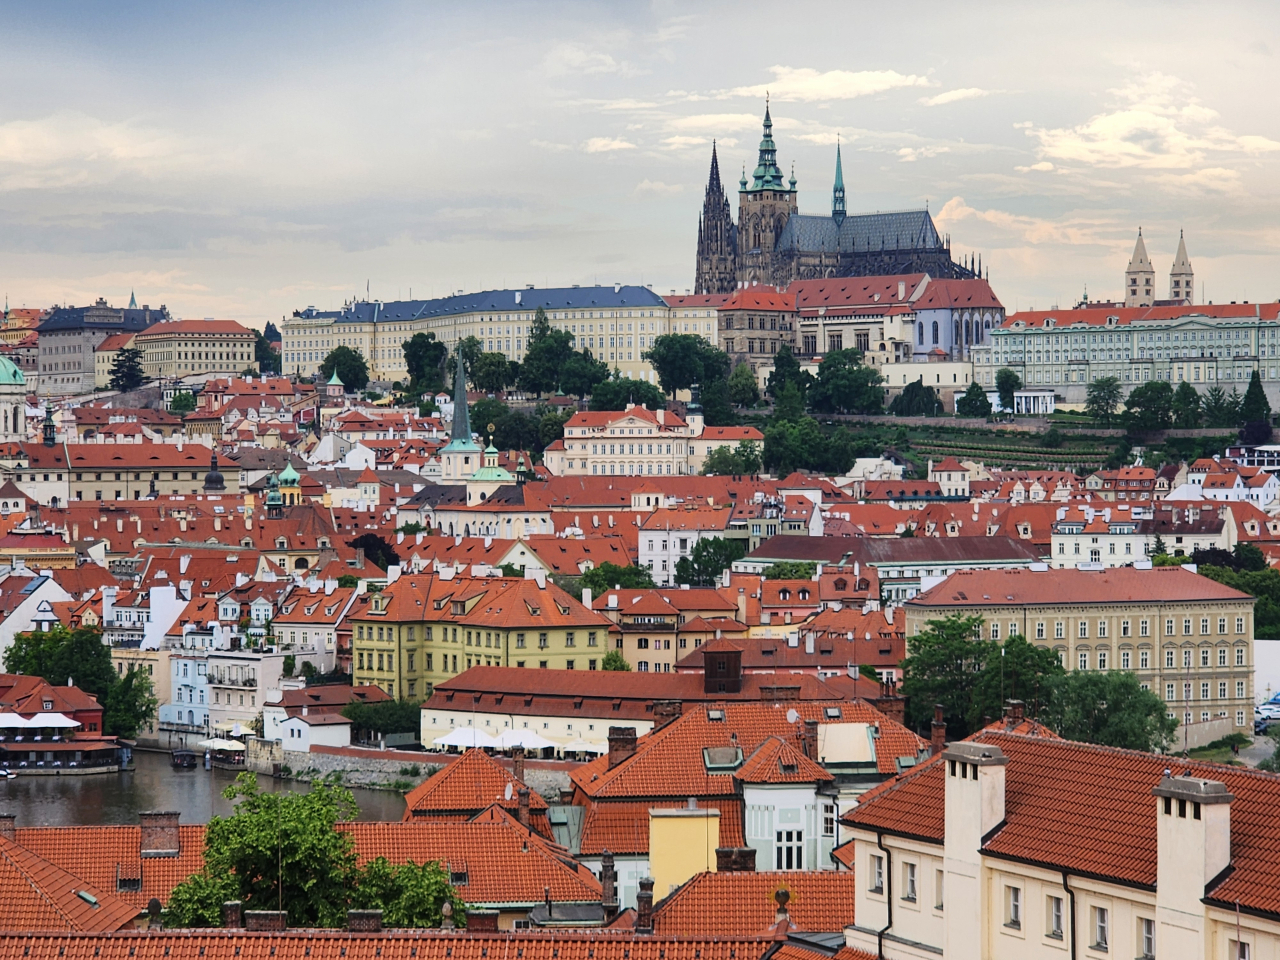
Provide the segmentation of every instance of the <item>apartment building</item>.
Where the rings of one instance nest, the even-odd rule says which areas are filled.
[[[913,637],[926,628],[929,621],[954,616],[981,616],[983,636],[996,641],[1018,634],[1039,647],[1055,650],[1067,670],[1123,670],[1135,673],[1143,686],[1163,697],[1169,714],[1185,724],[1230,716],[1238,729],[1251,726],[1253,702],[1253,598],[1181,567],[1146,568],[1124,567],[1103,570],[1051,569],[1038,563],[1032,569],[960,571],[905,603],[908,651]]]
[[[1234,526],[1227,507],[1189,503],[1157,503],[1151,506],[1121,504],[1100,508],[1088,505],[1059,506],[1051,535],[1052,565],[1058,568],[1075,567],[1085,564],[1119,567],[1149,558],[1161,545],[1172,556],[1189,556],[1202,549],[1231,550],[1235,544]]]
[[[740,288],[717,311],[718,327],[721,348],[728,354],[734,367],[742,363],[747,363],[760,380],[761,367],[772,368],[774,356],[783,345],[795,347],[795,296],[766,285],[758,285]]]
[[[676,568],[681,558],[690,558],[699,540],[727,537],[735,512],[731,503],[713,506],[696,506],[689,504],[679,508],[661,508],[655,510],[643,519],[639,535],[639,566],[647,567],[655,583],[660,586],[674,585]]]
[[[142,352],[143,371],[152,380],[177,378],[200,374],[220,373],[226,375],[257,369],[255,348],[256,338],[254,332],[233,321],[185,319],[154,324],[134,337],[133,347]]]
[[[53,309],[37,328],[39,377],[38,390],[40,396],[69,396],[93,392],[96,385],[95,348],[110,336],[125,333],[136,334],[159,322],[170,319],[165,305],[154,311],[147,306],[123,309],[111,307],[100,298],[94,305],[87,307],[61,307]]]

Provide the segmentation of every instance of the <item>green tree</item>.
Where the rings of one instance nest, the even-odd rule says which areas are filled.
[[[1008,414],[1013,412],[1014,406],[1014,395],[1016,391],[1021,389],[1023,385],[1020,376],[1010,368],[1002,368],[997,371],[995,383],[1001,406],[1002,412]]]
[[[1034,646],[1020,635],[1013,635],[1003,642],[987,641],[987,655],[974,685],[972,701],[967,716],[970,731],[981,729],[987,716],[993,719],[1001,717],[1005,701],[1011,699],[1024,700],[1033,714],[1050,700],[1053,680],[1065,672],[1055,651]]]
[[[566,361],[560,372],[560,388],[565,394],[578,396],[581,400],[592,393],[597,386],[610,378],[610,370],[606,363],[595,360],[590,350],[573,353]]]
[[[391,544],[375,533],[367,533],[347,542],[348,546],[358,549],[363,549],[366,559],[384,571],[391,565],[401,563],[401,559]]]
[[[1237,570],[1223,566],[1199,566],[1198,573],[1256,598],[1254,609],[1254,636],[1259,639],[1274,640],[1280,639],[1280,572],[1273,568],[1255,570],[1247,569]]]
[[[1255,369],[1252,373],[1249,384],[1240,406],[1239,421],[1244,424],[1259,422],[1270,422],[1271,410],[1260,379],[1259,372]]]
[[[676,390],[688,389],[694,384],[707,384],[714,380],[727,378],[730,367],[729,357],[700,336],[688,334],[666,334],[657,337],[650,348],[641,354],[641,358],[649,362],[657,374],[661,388],[667,395],[673,395]]]
[[[338,587],[343,588],[353,588],[358,586],[359,578],[353,574],[342,574],[338,579]]]
[[[367,386],[369,379],[368,368],[364,357],[358,352],[344,345],[332,349],[325,358],[320,369],[320,376],[325,381],[331,379],[335,370],[348,391],[361,391]]]
[[[760,472],[762,464],[759,448],[755,443],[744,440],[739,442],[734,452],[738,468],[738,475],[755,475]]]
[[[464,374],[471,381],[475,361],[485,352],[483,342],[477,337],[473,335],[462,339],[455,344],[453,358],[461,357],[463,362]],[[450,371],[456,371],[456,358],[449,362],[448,367]],[[448,381],[452,386],[452,375]]]
[[[1153,380],[1136,387],[1131,391],[1126,401],[1126,417],[1131,427],[1140,430],[1155,430],[1168,428],[1172,421],[1173,389],[1169,382],[1162,380]]]
[[[794,383],[802,394],[807,386],[808,375],[803,372],[799,361],[788,344],[782,344],[774,358],[774,367],[768,379],[765,392],[771,397],[777,398],[787,384]]]
[[[559,411],[548,409],[538,418],[538,436],[541,450],[564,437],[564,426],[572,416],[572,411]]]
[[[1199,428],[1201,419],[1201,399],[1195,388],[1187,381],[1183,381],[1174,393],[1171,408],[1174,426],[1183,429]]]
[[[3,658],[7,673],[42,677],[52,685],[63,685],[70,681],[78,688],[95,697],[105,710],[107,697],[118,676],[112,664],[110,647],[104,644],[100,628],[80,627],[73,631],[56,624],[49,631],[37,631],[18,635]]]
[[[632,565],[622,566],[606,562],[584,572],[579,579],[581,587],[591,590],[593,596],[598,597],[617,587],[625,589],[638,589],[653,588],[655,584],[647,567]]]
[[[1064,439],[1062,432],[1055,426],[1049,429],[1043,436],[1041,440],[1041,445],[1046,448],[1051,449],[1055,449],[1059,448],[1063,445]]]
[[[1204,425],[1208,427],[1219,428],[1235,427],[1240,420],[1240,409],[1242,399],[1234,389],[1230,395],[1222,388],[1216,385],[1207,390],[1202,399],[1202,409]]]
[[[799,385],[794,382],[789,382],[781,390],[775,399],[774,416],[774,421],[797,421],[803,418],[805,413],[805,401]]]
[[[618,411],[625,410],[628,403],[645,406],[651,410],[664,409],[666,402],[666,398],[656,385],[642,381],[624,378],[607,380],[598,384],[591,394],[591,398],[588,406],[590,411]]]
[[[1105,424],[1110,423],[1121,401],[1123,391],[1120,379],[1114,376],[1102,376],[1094,379],[1087,387],[1085,410],[1089,416]]]
[[[770,580],[811,580],[816,571],[816,563],[800,561],[777,561],[765,570],[764,578]]]
[[[700,400],[705,426],[732,426],[737,424],[738,420],[729,397],[729,384],[725,378],[712,380],[701,387]]]
[[[419,394],[427,392],[433,393],[443,389],[448,379],[445,368],[449,350],[445,344],[437,340],[434,333],[429,332],[425,333],[419,332],[402,344],[406,368],[409,374],[411,387]]]
[[[977,418],[985,418],[990,416],[992,408],[985,391],[977,382],[973,380],[964,394],[957,402],[957,414],[964,417]]]
[[[759,472],[762,463],[754,445],[746,441],[741,441],[735,449],[726,445],[715,448],[706,458],[701,473],[710,476],[754,475]]]
[[[750,409],[758,403],[760,398],[760,393],[756,377],[749,364],[744,362],[737,364],[729,378],[729,396],[732,403],[738,406]]]
[[[950,739],[964,738],[971,732],[969,720],[974,708],[976,686],[993,646],[979,635],[983,624],[982,616],[965,617],[958,615],[928,622],[924,630],[910,638],[909,655],[902,663],[903,675],[902,692],[906,700],[908,722],[917,729],[924,729],[931,722],[934,704],[941,704]]]
[[[447,900],[451,904],[453,917],[465,922],[466,905],[449,883],[449,878],[438,862],[393,864],[383,856],[368,862],[360,872],[357,886],[352,896],[352,906],[356,909],[382,909],[384,926],[392,928],[439,927],[443,919],[442,906]]]
[[[621,651],[614,649],[607,652],[602,661],[602,669],[607,671],[630,672],[632,668]]]
[[[113,681],[105,697],[103,722],[105,731],[110,734],[128,739],[135,739],[140,727],[155,716],[158,704],[151,679],[137,667],[131,665],[128,670]]]
[[[1051,678],[1049,704],[1040,718],[1060,735],[1068,739],[1148,752],[1165,750],[1171,744],[1178,721],[1167,716],[1167,706],[1156,693],[1144,689],[1135,675],[1126,671],[1074,671]]]
[[[271,373],[280,373],[282,368],[282,359],[279,351],[263,333],[255,330],[255,350],[254,359],[257,363],[259,372],[264,374]]]
[[[169,408],[170,412],[176,415],[180,415],[194,411],[196,408],[196,400],[193,394],[188,391],[179,391],[174,394],[170,402]]]
[[[732,563],[745,555],[745,540],[717,537],[699,539],[689,556],[680,558],[676,565],[675,578],[677,583],[693,586],[714,587]]]
[[[342,715],[352,721],[353,735],[360,735],[359,739],[367,739],[367,735],[405,734],[419,734],[421,727],[421,704],[412,700],[389,700],[369,703],[363,702],[352,702],[342,708]]]
[[[555,391],[559,387],[561,372],[573,353],[573,336],[568,330],[552,329],[543,307],[537,307],[524,359],[520,366],[519,386],[523,390],[538,394]]]
[[[823,451],[827,446],[827,441],[816,421],[808,417],[800,416],[793,420],[776,417],[774,422],[766,428],[764,437],[763,466],[781,478],[798,469],[816,469]],[[790,383],[783,391],[783,399],[798,394]]]
[[[889,407],[889,414],[900,416],[936,416],[941,414],[942,410],[941,400],[934,388],[923,384],[923,377],[903,387],[902,391],[892,402]]]
[[[877,371],[861,364],[861,353],[856,350],[830,351],[820,363],[816,382],[810,389],[807,396],[808,403],[816,412],[873,414],[882,412],[884,395],[882,386],[883,380]]]
[[[134,348],[126,347],[118,351],[112,367],[110,378],[110,389],[127,392],[138,389],[147,379],[142,366],[142,351]]]
[[[487,352],[480,355],[475,361],[472,368],[472,380],[476,388],[482,392],[496,394],[504,390],[509,383],[510,370],[506,355],[495,352]]]

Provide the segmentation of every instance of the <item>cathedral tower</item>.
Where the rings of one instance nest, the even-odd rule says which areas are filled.
[[[1194,303],[1194,273],[1188,257],[1182,232],[1181,230],[1178,249],[1170,273],[1170,286],[1169,299],[1178,302],[1189,305]]]
[[[843,179],[840,146],[838,142],[835,176],[833,191],[832,210],[831,215],[838,229],[843,223],[847,215],[844,183]]]
[[[782,172],[777,163],[770,111],[766,103],[762,139],[759,146],[758,162],[749,186],[744,175],[741,185],[738,228],[739,279],[745,282],[774,283],[774,250],[778,239],[791,215],[797,213],[796,180],[793,174],[789,181],[784,181]]]
[[[1139,228],[1136,244],[1125,274],[1125,307],[1150,307],[1154,301],[1154,269],[1148,256],[1142,236],[1141,228]]]
[[[732,293],[736,285],[737,232],[729,202],[724,192],[714,140],[709,179],[706,187],[703,211],[699,223],[696,274],[693,292],[699,294],[723,294]]]

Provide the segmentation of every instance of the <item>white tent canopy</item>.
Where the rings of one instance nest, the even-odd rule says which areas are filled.
[[[434,745],[441,746],[488,748],[496,748],[500,745],[497,740],[485,733],[474,728],[462,727],[455,729],[448,734],[432,740]]]
[[[214,738],[198,742],[197,746],[205,749],[219,751],[243,751],[245,748],[244,744],[236,741],[219,738]]]
[[[558,744],[528,729],[509,729],[503,731],[496,739],[497,745],[505,749],[516,747],[523,747],[527,750],[539,750],[557,747]]]
[[[588,741],[580,738],[572,741],[561,746],[561,750],[565,752],[586,752],[598,754],[603,754],[608,752],[607,744]]]
[[[80,726],[80,723],[60,713],[46,712],[38,713],[28,722],[28,726],[36,728],[67,728]]]

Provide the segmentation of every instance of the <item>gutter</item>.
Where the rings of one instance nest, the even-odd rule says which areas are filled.
[[[877,960],[886,960],[883,950],[884,935],[893,927],[893,892],[892,881],[893,871],[892,866],[891,851],[883,845],[883,832],[877,830],[877,847],[885,855],[885,867],[887,918],[886,925],[877,932]]]
[[[1062,874],[1062,882],[1063,888],[1067,893],[1069,898],[1070,920],[1070,955],[1073,960],[1076,958],[1076,911],[1075,894],[1073,889],[1068,884],[1069,872],[1063,869]]]

